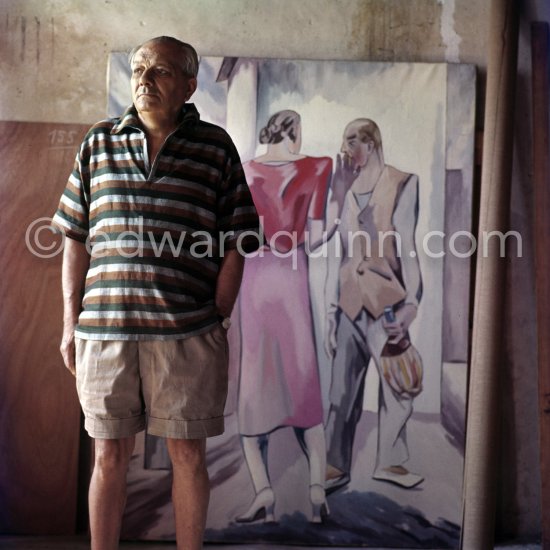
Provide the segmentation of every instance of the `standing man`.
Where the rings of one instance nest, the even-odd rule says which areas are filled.
[[[326,349],[329,356],[333,358],[330,394],[330,407],[326,425],[326,434],[328,450],[326,491],[331,492],[349,483],[355,430],[362,412],[364,381],[369,360],[373,359],[380,375],[377,462],[373,477],[408,488],[418,485],[424,479],[419,475],[409,472],[404,464],[409,458],[406,435],[406,423],[412,412],[412,397],[396,393],[384,378],[380,359],[386,343],[400,343],[407,335],[408,328],[415,318],[421,293],[421,277],[414,240],[418,209],[418,179],[415,175],[403,172],[385,164],[380,131],[375,122],[366,118],[353,120],[345,129],[341,152],[343,157],[338,159],[333,184],[350,190],[345,195],[340,224],[334,238],[340,240],[341,251],[336,262],[329,262],[326,285],[327,321]],[[383,318],[386,307],[396,319],[390,321]]]
[[[187,102],[197,87],[198,57],[193,47],[170,37],[157,37],[135,48],[130,55],[133,105],[119,118],[104,120],[94,125],[85,137],[53,221],[66,235],[62,272],[64,307],[64,326],[61,350],[66,367],[76,376],[77,391],[85,416],[85,426],[95,444],[95,459],[89,494],[90,524],[93,550],[117,549],[126,497],[126,476],[136,434],[147,427],[149,433],[166,438],[173,469],[173,499],[178,549],[195,550],[201,548],[209,497],[209,482],[205,462],[205,438],[224,432],[223,414],[227,388],[227,349],[226,330],[240,284],[245,253],[258,248],[258,219],[234,143],[222,128],[201,121],[195,106]]]

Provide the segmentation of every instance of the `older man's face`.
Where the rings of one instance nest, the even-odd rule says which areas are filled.
[[[361,141],[358,131],[362,123],[350,123],[345,129],[341,148],[341,152],[347,159],[354,170],[360,169],[367,165],[368,160],[374,149],[374,143],[371,141],[366,142]]]
[[[182,106],[196,89],[197,82],[195,78],[191,78],[184,75],[181,64],[181,54],[177,47],[169,43],[146,43],[137,51],[132,60],[132,71],[131,84],[133,101],[138,113],[145,113],[157,115],[161,118],[175,122]]]

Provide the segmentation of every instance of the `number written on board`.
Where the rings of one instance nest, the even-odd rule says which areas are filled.
[[[52,147],[67,147],[75,144],[75,139],[77,132],[73,130],[73,131],[55,129],[48,133],[50,145]]]

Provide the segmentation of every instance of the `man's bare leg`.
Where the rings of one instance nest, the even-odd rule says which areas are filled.
[[[114,550],[118,549],[122,517],[126,501],[126,481],[128,466],[134,448],[135,436],[119,439],[95,439],[95,454],[94,467],[89,490],[89,507],[91,536],[92,542],[91,546],[92,550]]]
[[[173,476],[172,497],[175,514],[177,546],[177,550],[200,550],[202,545],[210,492],[209,480],[206,465],[206,439],[172,439],[168,438],[167,445],[173,468]]]

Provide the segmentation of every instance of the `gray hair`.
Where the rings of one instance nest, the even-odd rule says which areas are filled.
[[[193,78],[196,78],[198,73],[199,63],[198,55],[194,47],[173,37],[167,36],[160,36],[148,40],[133,48],[128,55],[128,61],[131,65],[134,56],[145,44],[156,43],[168,43],[176,46],[179,50],[181,54],[181,67],[185,76]]]

